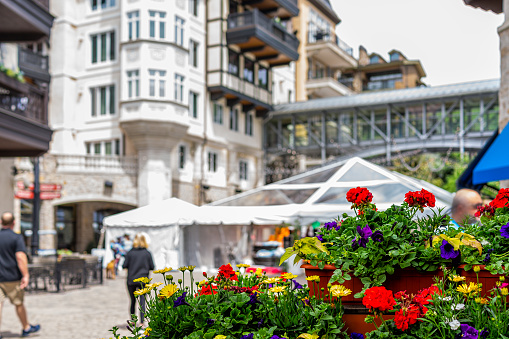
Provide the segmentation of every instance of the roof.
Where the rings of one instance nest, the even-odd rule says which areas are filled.
[[[312,4],[336,24],[340,24],[341,20],[333,9],[329,1],[330,0],[310,0],[308,1]]]
[[[499,14],[503,12],[503,0],[464,0],[465,4],[475,7],[480,8],[485,10],[489,10]]]
[[[500,85],[500,79],[487,80],[431,87],[419,87],[406,89],[363,93],[349,96],[334,97],[317,99],[287,104],[277,105],[271,113],[273,115],[280,115],[311,112],[349,109],[357,107],[366,107],[381,106],[391,104],[426,101],[451,97],[474,95],[485,93],[495,93],[499,91]]]

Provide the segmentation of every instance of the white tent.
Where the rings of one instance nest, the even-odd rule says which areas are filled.
[[[125,234],[129,234],[132,240],[136,233],[144,233],[149,243],[149,248],[153,255],[154,263],[157,269],[169,266],[174,268],[179,266],[181,253],[179,252],[180,248],[180,230],[179,225],[187,225],[193,221],[189,218],[192,218],[199,207],[176,198],[171,198],[166,200],[142,207],[107,217],[102,221],[106,230],[106,247],[104,263],[106,263],[113,259],[113,254],[109,247],[110,241],[117,239]]]
[[[335,163],[303,173],[287,179],[220,200],[206,206],[198,207],[174,198],[155,204],[105,218],[104,223],[107,228],[107,241],[123,234],[128,230],[145,231],[153,241],[150,247],[155,257],[157,267],[184,265],[215,267],[229,260],[231,255],[241,258],[249,256],[252,242],[263,240],[253,236],[254,229],[270,225],[280,225],[284,223],[296,225],[308,225],[316,221],[323,223],[331,221],[344,213],[353,213],[346,199],[346,192],[353,187],[367,187],[373,194],[373,202],[382,210],[403,202],[405,193],[425,189],[436,195],[436,206],[447,208],[452,202],[452,194],[434,185],[393,172],[359,158],[353,158],[346,161]]]

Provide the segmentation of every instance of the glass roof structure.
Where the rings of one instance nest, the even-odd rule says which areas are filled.
[[[336,211],[350,208],[350,204],[346,199],[346,193],[351,188],[360,186],[368,188],[373,195],[373,202],[382,209],[386,208],[394,204],[402,204],[406,192],[425,189],[434,194],[437,200],[437,206],[448,207],[452,202],[452,194],[438,187],[424,181],[418,180],[384,168],[357,157],[335,163],[316,169],[224,199],[208,204],[212,206],[272,206],[296,204],[307,210],[315,208],[321,210],[333,207]]]

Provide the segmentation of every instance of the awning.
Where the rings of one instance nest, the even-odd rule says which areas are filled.
[[[473,171],[473,184],[480,184],[489,182],[509,179],[509,127],[506,126],[502,132],[498,136],[481,159]]]

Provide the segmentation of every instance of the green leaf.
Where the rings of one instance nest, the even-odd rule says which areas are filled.
[[[293,246],[288,248],[286,248],[285,253],[281,256],[279,265],[281,266],[283,262],[284,262],[290,257],[294,254],[298,254],[298,251],[294,250]]]
[[[325,262],[324,261],[320,261],[319,263],[318,261],[318,266],[321,270],[322,269],[325,267]]]

